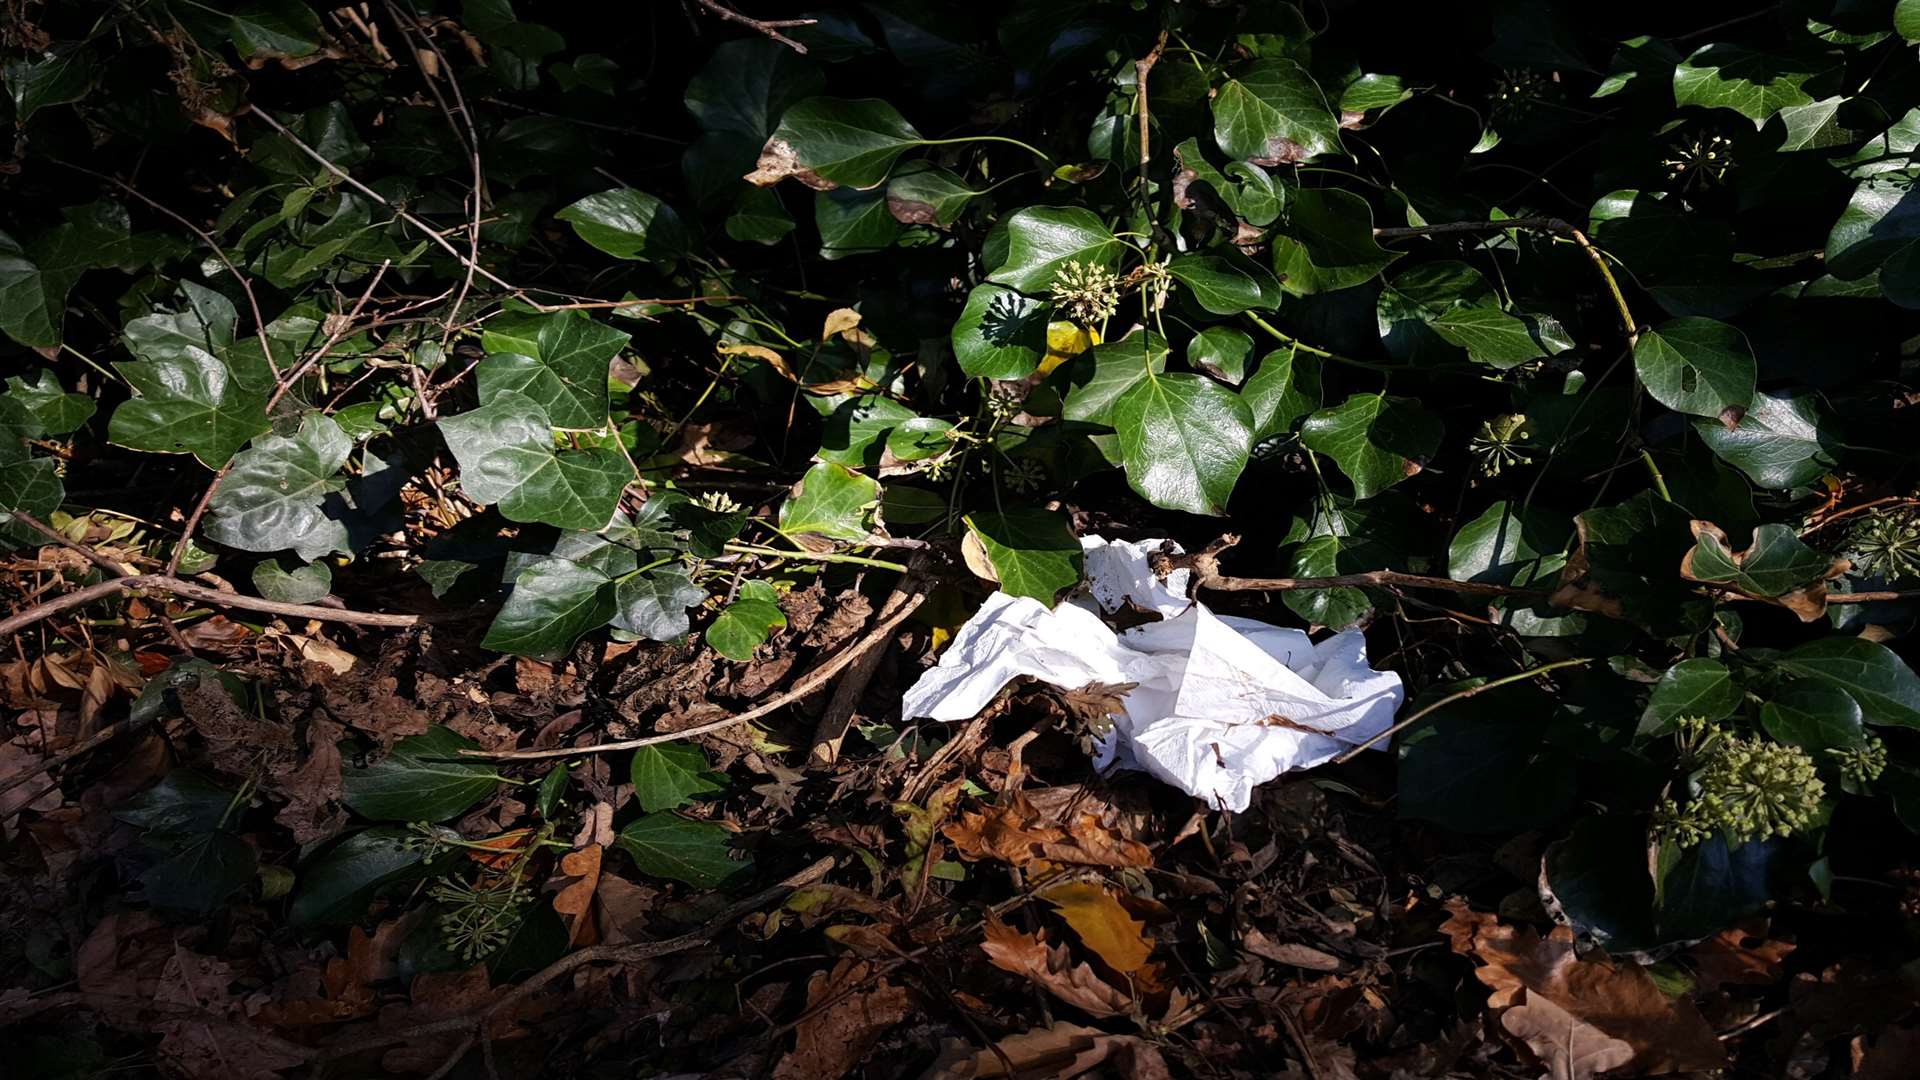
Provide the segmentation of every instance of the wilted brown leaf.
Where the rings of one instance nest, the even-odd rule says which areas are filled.
[[[911,1014],[911,993],[880,978],[869,980],[873,968],[865,961],[842,959],[831,972],[815,973],[808,984],[807,1016],[796,1028],[796,1045],[778,1064],[773,1073],[774,1080],[833,1080],[850,1074],[866,1057],[882,1034]]]
[[[1709,990],[1731,985],[1769,985],[1779,980],[1782,974],[1781,963],[1796,947],[1793,943],[1768,939],[1766,921],[1757,924],[1728,929],[1695,945],[1689,952],[1700,985]]]
[[[1681,576],[1694,581],[1706,581],[1716,587],[1739,593],[1749,598],[1784,607],[1796,614],[1803,622],[1813,622],[1825,616],[1828,593],[1827,583],[1847,572],[1853,564],[1845,558],[1835,558],[1819,579],[1776,596],[1749,594],[1733,588],[1725,581],[1709,581],[1696,576],[1693,569],[1693,551],[1689,550],[1682,560],[1680,568]],[[1689,522],[1695,539],[1705,536],[1713,538],[1727,551],[1732,562],[1737,567],[1742,566],[1754,554],[1757,544],[1741,551],[1734,551],[1725,532],[1712,522],[1697,519]]]
[[[587,917],[600,880],[604,849],[597,843],[566,853],[560,861],[559,872],[571,880],[555,893],[551,902],[555,911],[563,916],[568,926],[570,945],[583,944],[583,936],[591,932],[594,923]]]
[[[1487,1005],[1496,1010],[1547,1000],[1607,1036],[1624,1041],[1634,1050],[1632,1061],[1638,1071],[1651,1074],[1724,1067],[1725,1053],[1710,1027],[1689,1001],[1669,1001],[1642,967],[1610,962],[1601,953],[1586,961],[1575,954],[1571,929],[1557,926],[1544,940],[1532,928],[1504,926],[1492,915],[1472,912],[1457,898],[1446,903],[1451,916],[1441,928],[1456,952],[1477,957],[1483,964],[1475,975],[1492,990]],[[1552,1027],[1538,1018],[1524,1023],[1530,1031]]]
[[[1106,826],[1093,813],[1075,813],[1066,830],[1047,823],[1025,793],[1014,793],[1004,804],[965,812],[943,830],[959,855],[970,860],[993,858],[1021,868],[1039,860],[1068,865],[1085,865],[1115,867],[1143,867],[1153,864],[1152,850]]]
[[[1624,1066],[1635,1057],[1634,1047],[1622,1040],[1611,1036],[1540,995],[1527,995],[1522,1003],[1506,1010],[1501,1017],[1502,1026],[1511,1034],[1522,1040],[1547,1067],[1550,1080],[1591,1080],[1599,1073]]]
[[[1086,963],[1074,964],[1065,946],[1048,946],[1041,935],[1021,933],[994,918],[985,925],[982,947],[993,964],[1005,971],[1025,976],[1064,1002],[1097,1017],[1126,1015],[1130,1010],[1130,999],[1127,993],[1105,982]]]
[[[1137,1036],[1112,1034],[1066,1022],[1055,1022],[1051,1027],[1035,1029],[998,1040],[992,1048],[977,1050],[958,1040],[946,1040],[936,1061],[922,1074],[920,1080],[972,1080],[976,1078],[1012,1077],[1021,1080],[1069,1080],[1100,1068],[1100,1075],[1123,1080],[1161,1080],[1172,1076],[1156,1047]]]

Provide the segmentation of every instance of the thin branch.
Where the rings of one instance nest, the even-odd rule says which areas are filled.
[[[809,758],[810,765],[831,766],[838,760],[841,746],[853,716],[885,653],[885,648],[872,648],[854,662],[835,686],[834,691],[816,726]],[[895,587],[876,616],[884,623],[910,613],[924,602],[928,595],[931,583],[919,574],[911,572]]]
[[[195,531],[225,477],[233,467],[231,460],[215,472],[214,476],[184,523],[181,538],[176,544],[166,565],[165,574],[170,577],[177,574],[180,562]]]
[[[384,259],[344,321],[336,323],[337,329],[330,334],[322,345],[304,358],[296,368],[281,379],[266,404],[264,412],[271,417],[275,407],[300,379],[325,358],[334,346],[352,331],[355,324],[390,265],[392,259]]]
[[[1485,582],[1463,581],[1383,570],[1327,577],[1289,578],[1249,578],[1226,576],[1219,572],[1218,553],[1239,543],[1238,535],[1228,533],[1206,549],[1191,555],[1170,557],[1166,562],[1167,569],[1189,568],[1193,571],[1192,587],[1220,591],[1286,591],[1348,587],[1395,587],[1433,589],[1470,594],[1521,598],[1537,603],[1546,602],[1550,592]]]
[[[1547,232],[1568,237],[1581,247],[1593,264],[1607,287],[1629,342],[1638,341],[1639,330],[1619,285],[1606,261],[1606,257],[1581,230],[1566,220],[1554,217],[1523,217],[1494,221],[1441,223],[1421,226],[1376,228],[1373,234],[1378,241],[1424,236],[1479,234],[1517,229]]]
[[[134,575],[135,571],[112,561],[91,548],[71,540],[30,514],[19,511],[12,511],[13,518],[25,524],[64,547],[76,552],[113,578],[126,578]],[[171,619],[163,612],[159,612],[158,617],[171,640],[188,656],[195,655],[194,650]]]
[[[672,732],[591,746],[542,750],[491,751],[463,750],[462,755],[490,760],[535,760],[613,752],[678,741],[734,727],[760,718],[805,698],[820,689],[839,672],[868,651],[880,645],[917,608],[918,604],[903,604],[878,623],[868,635],[798,679],[791,688],[767,702],[741,714]]]
[[[128,591],[148,590],[222,607],[262,612],[287,617],[370,626],[412,627],[428,620],[424,616],[360,612],[323,606],[287,603],[246,596],[188,582],[165,573],[123,577],[86,587],[34,606],[0,621],[0,638],[4,638],[53,615]]]
[[[745,16],[722,5],[716,0],[696,0],[699,6],[722,19],[748,27],[805,55],[808,51],[804,45],[778,32],[781,29],[814,25],[818,21],[812,18],[773,20],[758,20]]]
[[[1144,58],[1135,61],[1140,158],[1140,181],[1144,192],[1150,155],[1150,120],[1148,86],[1149,74],[1161,56],[1168,40],[1168,32],[1162,29],[1154,46]]]
[[[1520,673],[1489,681],[1449,695],[1419,710],[1365,741],[1344,752],[1332,761],[1336,764],[1345,763],[1376,744],[1391,737],[1444,706],[1497,688],[1532,679],[1555,670],[1593,663],[1595,658],[1575,658],[1545,664]]]

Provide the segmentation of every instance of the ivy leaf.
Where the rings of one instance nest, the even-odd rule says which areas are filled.
[[[920,418],[912,410],[889,397],[875,394],[848,397],[827,418],[817,455],[821,460],[850,467],[877,467],[881,464],[886,435],[901,424]]]
[[[1470,359],[1503,370],[1537,359],[1561,353],[1573,347],[1573,343],[1559,323],[1550,316],[1514,314],[1493,306],[1461,306],[1453,307],[1435,316],[1429,324],[1444,341],[1466,349]]]
[[[1704,630],[1712,616],[1712,601],[1680,587],[1673,571],[1693,545],[1686,514],[1648,489],[1614,506],[1591,509],[1576,517],[1577,543],[1563,570],[1561,583],[1553,598],[1556,604],[1627,620],[1662,638],[1684,636]]]
[[[1815,73],[1797,69],[1795,63],[1730,44],[1710,44],[1691,53],[1675,67],[1673,77],[1674,100],[1679,107],[1726,108],[1738,112],[1760,126],[1782,108],[1813,103],[1815,97],[1804,89]]]
[[[1833,560],[1803,543],[1791,527],[1776,522],[1755,527],[1751,544],[1745,551],[1735,552],[1728,546],[1726,534],[1708,522],[1694,522],[1695,546],[1681,563],[1681,574],[1689,579],[1724,586],[1757,598],[1778,598],[1832,576]]]
[[[1001,590],[1009,595],[1031,597],[1051,607],[1061,592],[1080,583],[1084,562],[1083,549],[1064,515],[1041,509],[1018,509],[1009,511],[977,513],[964,518],[971,537],[978,541],[993,569]]]
[[[1266,303],[1258,282],[1226,259],[1215,256],[1183,255],[1172,260],[1167,267],[1168,273],[1189,289],[1193,299],[1209,313],[1228,315],[1273,306]]]
[[[615,843],[632,857],[637,868],[648,876],[678,881],[703,889],[711,889],[751,866],[751,860],[735,860],[729,857],[729,831],[715,822],[690,820],[669,812],[647,814],[630,823],[617,835]]]
[[[961,370],[970,377],[1003,380],[1021,379],[1034,372],[1047,352],[1047,328],[1052,316],[1052,304],[1001,286],[985,282],[974,287],[950,335],[955,356]]]
[[[592,246],[619,259],[671,264],[685,254],[688,244],[686,229],[673,209],[654,196],[632,188],[618,188],[588,196],[555,213],[555,218],[570,223],[578,236]]]
[[[236,6],[228,26],[230,38],[242,57],[256,67],[270,59],[296,59],[312,55],[320,49],[324,34],[320,21],[313,9],[300,0],[252,0]]]
[[[1920,0],[1898,0],[1893,10],[1893,25],[1896,32],[1907,42],[1920,41]]]
[[[957,221],[968,202],[983,194],[967,186],[963,179],[946,169],[931,166],[894,175],[888,184],[885,197],[888,210],[898,223],[928,225],[946,229]]]
[[[815,204],[815,223],[821,238],[820,254],[823,259],[832,260],[880,251],[892,245],[901,232],[901,226],[888,209],[886,196],[882,192],[851,189],[835,189],[816,193]]]
[[[382,826],[356,832],[302,863],[297,889],[288,913],[289,925],[299,928],[339,925],[360,921],[369,903],[383,888],[429,875],[441,859],[433,859],[430,848],[404,826]]]
[[[605,624],[616,615],[616,591],[609,576],[597,567],[567,558],[546,558],[522,570],[514,580],[512,590],[488,630],[482,644],[484,648],[540,659],[553,659],[563,655],[580,636]]]
[[[713,772],[705,752],[699,746],[686,742],[671,742],[637,748],[629,768],[636,799],[647,813],[677,809],[698,795],[724,791],[728,787],[726,776]]]
[[[326,497],[345,488],[345,480],[337,475],[353,448],[353,443],[330,417],[315,413],[306,417],[294,437],[272,435],[256,439],[253,446],[235,457],[228,476],[215,492],[205,533],[212,539],[240,550],[258,552],[294,551],[304,560],[311,561],[332,552],[352,550],[345,526],[325,513]]]
[[[1634,347],[1635,368],[1649,393],[1665,406],[1690,415],[1718,418],[1727,410],[1749,408],[1757,380],[1757,365],[1745,335],[1735,328],[1712,319],[1691,317],[1672,320],[1644,331]]]
[[[1288,576],[1327,577],[1378,569],[1378,547],[1365,541],[1341,535],[1320,534],[1294,544],[1284,560]],[[1358,588],[1338,588],[1289,590],[1282,596],[1286,606],[1296,614],[1314,624],[1341,631],[1357,624],[1373,610],[1373,604],[1365,591]]]
[[[1457,581],[1530,584],[1559,569],[1561,555],[1572,530],[1570,520],[1544,509],[1515,507],[1504,500],[1494,502],[1480,516],[1460,527],[1449,547],[1448,576]]]
[[[1865,277],[1920,240],[1920,194],[1916,194],[1912,178],[1904,172],[1870,176],[1859,184],[1829,233],[1824,252],[1828,271],[1844,281]]]
[[[1300,419],[1321,408],[1324,401],[1321,359],[1310,354],[1302,354],[1290,346],[1268,354],[1241,390],[1241,396],[1250,408],[1254,421],[1254,439],[1256,443],[1275,435],[1290,432]]]
[[[1399,809],[1403,816],[1431,821],[1447,828],[1470,833],[1488,833],[1536,828],[1557,818],[1574,803],[1578,762],[1545,737],[1552,727],[1539,719],[1553,713],[1553,701],[1530,686],[1499,689],[1454,703],[1413,727],[1397,745]]]
[[[771,245],[780,241],[795,229],[796,224],[776,195],[766,189],[747,187],[742,192],[733,212],[724,222],[724,230],[730,238],[738,241]]]
[[[1112,418],[1129,484],[1155,506],[1200,514],[1223,515],[1235,483],[1246,465],[1252,445],[1253,419],[1250,408],[1237,394],[1202,376],[1173,374],[1147,377],[1113,401]]]
[[[1402,254],[1382,248],[1374,238],[1372,209],[1362,197],[1337,189],[1304,189],[1293,193],[1289,234],[1273,238],[1273,264],[1284,289],[1295,296],[1334,291],[1358,285],[1370,280]]]
[[[1664,39],[1641,35],[1621,42],[1613,57],[1608,73],[1591,97],[1598,98],[1610,96],[1632,89],[1636,92],[1652,89],[1648,92],[1663,90],[1671,85],[1674,69],[1680,61],[1679,53]]]
[[[630,335],[593,320],[577,310],[501,322],[487,331],[481,342],[490,354],[476,369],[481,405],[491,404],[502,391],[520,393],[542,404],[551,427],[575,430],[596,429],[606,425],[608,409],[608,377],[611,362],[628,343]]]
[[[477,502],[496,505],[506,519],[591,531],[605,527],[611,519],[621,493],[634,474],[619,450],[599,446],[562,452],[554,449],[552,427],[540,402],[517,392],[501,390],[482,408],[439,420],[440,430],[461,468],[462,489]]]
[[[1197,205],[1189,190],[1195,182],[1207,184],[1231,212],[1251,226],[1264,227],[1278,218],[1285,202],[1285,191],[1265,169],[1240,161],[1230,162],[1224,170],[1216,169],[1203,155],[1197,139],[1189,138],[1174,149],[1179,166],[1173,179],[1174,202],[1189,210]]]
[[[1639,724],[1637,735],[1642,738],[1663,736],[1673,731],[1676,723],[1681,717],[1700,717],[1711,722],[1730,716],[1743,700],[1743,691],[1720,661],[1707,658],[1694,658],[1676,664],[1663,673],[1653,690]]]
[[[42,542],[45,538],[37,531],[29,531],[26,526],[13,523],[10,515],[2,511],[21,511],[43,521],[65,501],[65,488],[59,474],[59,464],[55,459],[42,457],[0,464],[0,539],[10,539],[17,544]]]
[[[118,406],[109,421],[109,440],[130,448],[167,453],[190,452],[210,468],[219,469],[245,442],[270,428],[264,407],[274,384],[272,372],[256,341],[234,342],[237,314],[223,296],[187,281],[180,286],[189,306],[179,313],[150,315],[131,321],[125,329],[127,344],[141,360],[116,362],[114,366],[138,394]]]
[[[23,59],[7,64],[0,72],[12,103],[15,123],[23,126],[42,108],[78,101],[85,96],[91,87],[96,67],[93,51],[80,44],[64,44],[48,50],[35,59]]]
[[[1070,387],[1064,400],[1062,414],[1066,419],[1115,427],[1114,418],[1115,404],[1130,391],[1148,379],[1164,371],[1169,348],[1164,338],[1150,332],[1139,332],[1118,341],[1098,345],[1076,359],[1069,371]]]
[[[65,392],[52,371],[43,369],[35,373],[31,383],[21,376],[7,378],[7,398],[23,406],[37,418],[45,434],[58,436],[74,432],[95,414],[97,404],[94,399],[84,394]]]
[[[1480,272],[1464,262],[1445,260],[1408,267],[1387,280],[1375,307],[1379,335],[1389,355],[1402,362],[1421,363],[1458,360],[1459,346],[1444,339],[1431,327],[1435,319],[1458,307],[1483,307],[1499,303],[1496,293]]]
[[[1793,675],[1842,690],[1859,703],[1866,724],[1920,728],[1920,679],[1901,658],[1881,643],[1850,636],[1834,636],[1807,642],[1784,653],[1776,665]]]
[[[743,582],[737,595],[706,630],[705,639],[714,650],[726,658],[738,661],[748,661],[772,630],[786,625],[786,617],[777,604],[778,594],[770,583],[757,579]]]
[[[1820,763],[1832,761],[1824,753],[1830,749],[1853,749],[1866,745],[1862,706],[1848,693],[1835,685],[1812,681],[1798,681],[1790,684],[1762,705],[1760,712],[1761,727],[1775,740],[1805,749]]]
[[[755,151],[774,130],[781,116],[792,103],[814,95],[825,86],[824,78],[812,62],[780,44],[760,37],[725,42],[714,48],[711,59],[688,83],[682,100],[704,131],[732,133],[752,138]]]
[[[1295,163],[1340,150],[1339,120],[1329,107],[1323,92],[1306,70],[1290,59],[1274,58],[1259,60],[1216,90],[1212,102],[1215,140],[1223,152],[1237,159],[1264,166]]]
[[[463,756],[460,751],[479,748],[478,743],[436,724],[423,733],[398,740],[385,757],[364,767],[343,769],[341,776],[341,800],[356,813],[377,820],[408,822],[441,822],[460,814],[494,792],[502,778],[492,766]]]
[[[877,98],[850,100],[813,96],[788,107],[762,152],[757,170],[747,178],[763,187],[791,175],[819,189],[841,184],[858,189],[873,189],[884,183],[896,160],[907,150],[924,142],[918,131],[888,102]]]
[[[1246,378],[1246,362],[1253,349],[1252,339],[1243,332],[1229,327],[1215,326],[1196,334],[1187,346],[1187,360],[1190,365],[1230,385],[1239,386]],[[1256,414],[1256,431],[1259,426],[1259,418]]]
[[[310,604],[330,594],[332,590],[332,571],[326,562],[316,562],[288,565],[279,559],[267,559],[256,565],[251,572],[251,579],[261,597],[283,603]]]
[[[1126,246],[1093,212],[1079,207],[1026,207],[1005,218],[1008,246],[1006,258],[987,280],[1031,294],[1044,295],[1050,293],[1060,268],[1071,261],[1114,270]]]
[[[865,523],[866,512],[879,498],[879,483],[840,465],[824,462],[812,466],[802,479],[800,492],[784,502],[779,513],[779,528],[787,534],[814,534],[832,539],[854,541],[863,539],[870,533]]]
[[[241,837],[222,829],[195,836],[172,855],[148,868],[139,878],[145,901],[156,908],[202,915],[211,913],[255,876],[259,858],[253,846]]]
[[[691,629],[687,610],[704,602],[707,592],[693,583],[684,569],[677,567],[662,567],[618,582],[615,593],[615,608],[611,620],[613,625],[648,640],[673,641],[686,634]]]
[[[1806,391],[1778,394],[1756,391],[1738,425],[1730,431],[1718,420],[1696,419],[1693,427],[1708,447],[1762,488],[1784,490],[1806,485],[1827,474],[1837,464],[1838,448],[1830,422],[1819,416],[1817,395]]]
[[[1340,405],[1311,414],[1301,426],[1301,440],[1309,450],[1330,456],[1354,485],[1356,499],[1366,499],[1419,472],[1438,447],[1442,433],[1442,423],[1413,399],[1370,394],[1355,394]]]
[[[1364,113],[1379,109],[1385,109],[1410,99],[1414,92],[1406,88],[1401,77],[1370,72],[1355,80],[1344,89],[1338,104],[1341,112]]]

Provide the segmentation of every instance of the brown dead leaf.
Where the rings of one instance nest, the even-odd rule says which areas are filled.
[[[306,734],[308,754],[304,764],[273,777],[273,789],[289,801],[275,815],[276,822],[291,829],[296,842],[305,845],[329,838],[345,825],[348,816],[338,805],[342,780],[342,759],[337,745],[344,733],[340,724],[316,715],[308,720]]]
[[[466,854],[469,859],[491,870],[506,870],[521,856],[533,834],[533,829],[521,828],[469,843]]]
[[[572,879],[554,894],[551,902],[555,911],[563,916],[569,928],[569,945],[583,944],[582,936],[592,930],[593,922],[587,916],[599,882],[604,849],[597,843],[565,854],[560,861],[560,873]]]
[[[1018,1080],[1070,1080],[1096,1070],[1117,1080],[1169,1080],[1172,1074],[1155,1046],[1138,1036],[1117,1035],[1065,1022],[1055,1022],[1051,1027],[1035,1029],[1001,1039],[991,1048],[977,1050],[958,1040],[946,1040],[936,1061],[922,1074],[920,1080],[972,1080],[976,1078],[1014,1077]]]
[[[1153,945],[1143,938],[1144,924],[1134,919],[1107,887],[1093,882],[1073,882],[1052,887],[1040,893],[1040,897],[1053,905],[1082,941],[1115,971],[1130,974],[1139,972],[1145,967]]]
[[[826,341],[853,329],[860,325],[862,317],[860,313],[850,308],[839,308],[829,313],[825,318],[820,340]]]
[[[879,978],[869,981],[873,967],[864,961],[843,958],[831,972],[817,973],[808,981],[807,1016],[796,1028],[796,1046],[780,1060],[773,1073],[774,1080],[833,1080],[850,1074],[866,1057],[882,1034],[905,1019],[913,1009],[910,991]]]
[[[0,794],[0,822],[6,821],[22,810],[27,809],[44,812],[58,809],[63,804],[63,797],[57,783],[49,777],[40,777]],[[9,778],[17,777],[38,766],[45,760],[39,753],[12,743],[0,743],[0,777]]]
[[[1061,864],[1115,867],[1145,867],[1153,864],[1152,850],[1103,824],[1091,811],[1074,813],[1067,829],[1048,824],[1025,792],[1016,792],[1002,805],[966,811],[942,830],[960,855],[969,860],[993,858],[1021,868],[1040,860]]]
[[[1550,1080],[1592,1080],[1597,1074],[1626,1065],[1636,1057],[1634,1047],[1622,1040],[1608,1035],[1540,995],[1528,995],[1523,1003],[1508,1009],[1501,1016],[1501,1024],[1509,1033],[1522,1040],[1547,1067]]]
[[[1242,944],[1249,952],[1261,957],[1279,963],[1321,972],[1336,972],[1346,965],[1337,957],[1302,944],[1276,942],[1257,929],[1250,929],[1243,935]]]
[[[1699,985],[1710,991],[1730,985],[1771,985],[1782,977],[1781,962],[1796,948],[1795,944],[1767,938],[1767,922],[1763,920],[1756,924],[1728,929],[1695,945],[1688,954],[1693,963]]]
[[[831,190],[838,186],[835,182],[827,180],[800,165],[796,152],[784,139],[771,138],[765,145],[752,172],[745,174],[744,179],[757,186],[764,187],[770,186],[790,176],[810,188],[820,191]]]
[[[1065,946],[1048,946],[1041,935],[1021,933],[994,918],[985,925],[982,947],[993,964],[1003,970],[1026,977],[1064,1002],[1098,1018],[1126,1015],[1130,1010],[1130,995],[1100,979],[1086,962],[1074,965]]]
[[[1503,1009],[1546,1000],[1609,1037],[1626,1042],[1633,1050],[1632,1063],[1638,1071],[1651,1074],[1725,1067],[1725,1054],[1713,1031],[1688,1000],[1669,1001],[1642,967],[1611,962],[1598,952],[1585,961],[1575,954],[1571,929],[1557,926],[1545,940],[1529,927],[1504,926],[1494,916],[1470,911],[1458,897],[1446,902],[1450,917],[1441,927],[1456,951],[1482,961],[1475,974],[1491,991],[1488,1008]],[[1553,1029],[1553,1025],[1538,1014],[1520,1023],[1530,1031]]]

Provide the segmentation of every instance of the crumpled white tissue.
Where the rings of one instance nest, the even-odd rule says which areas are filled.
[[[1399,675],[1369,667],[1362,633],[1346,630],[1315,645],[1304,632],[1244,618],[1216,615],[1200,602],[1186,599],[1189,571],[1177,570],[1163,583],[1153,575],[1147,556],[1165,541],[1124,542],[1088,537],[1082,539],[1090,600],[1077,598],[1050,609],[1036,600],[996,592],[959,631],[935,667],[925,672],[905,696],[902,715],[950,722],[972,718],[1012,679],[1027,675],[1069,691],[1093,684],[1135,683],[1095,761],[1101,769],[1139,768],[1223,810],[1245,811],[1255,787],[1285,772],[1317,765],[1386,731],[1405,696]],[[1095,610],[1119,611],[1128,599],[1164,618],[1115,634]]]

